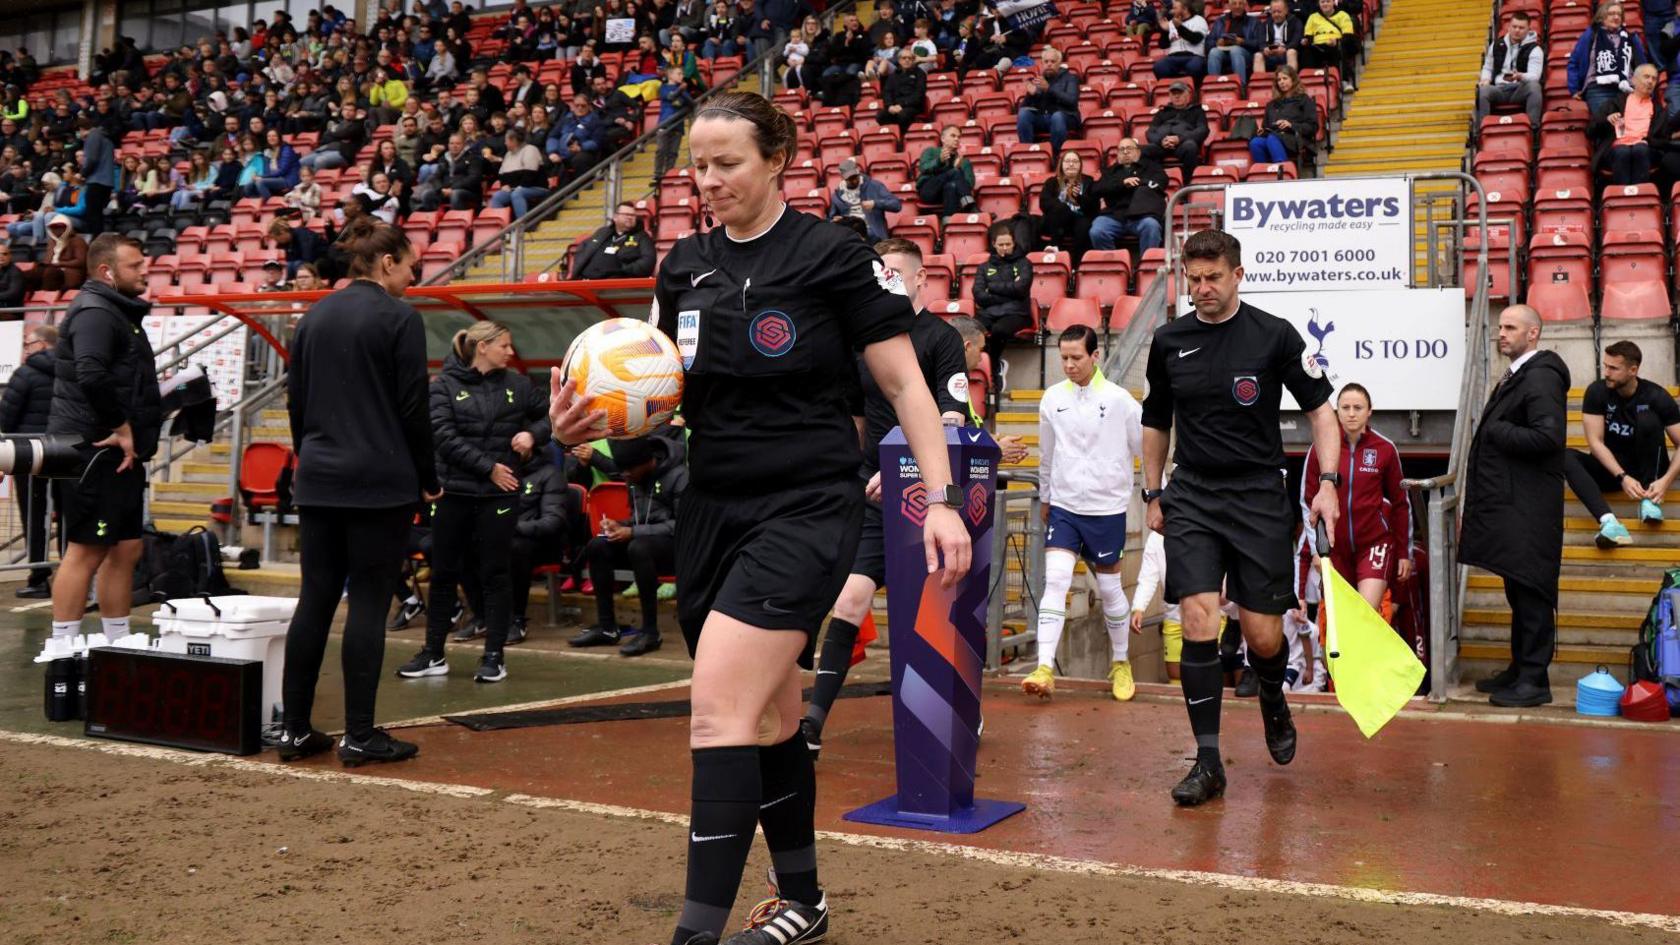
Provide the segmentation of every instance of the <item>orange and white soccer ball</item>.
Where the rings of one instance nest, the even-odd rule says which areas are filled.
[[[576,383],[577,394],[587,409],[605,411],[605,425],[598,435],[614,438],[641,436],[669,420],[681,403],[684,373],[677,347],[662,331],[645,321],[627,318],[613,318],[591,325],[572,342],[563,361],[562,374]]]

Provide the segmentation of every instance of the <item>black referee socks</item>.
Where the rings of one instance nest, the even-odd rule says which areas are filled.
[[[1262,701],[1274,704],[1284,699],[1283,688],[1288,655],[1287,645],[1280,641],[1278,648],[1271,657],[1261,658],[1251,645],[1248,651],[1248,664],[1255,671],[1259,684],[1259,695]]]
[[[1224,680],[1224,674],[1217,641],[1198,641],[1184,640],[1180,664],[1182,691],[1198,750],[1197,762],[1214,767],[1222,766],[1219,750],[1220,715]]]
[[[859,631],[858,626],[834,616],[829,621],[819,658],[811,699],[805,714],[820,732],[843,685],[851,664],[851,657]]]
[[[759,747],[752,746],[693,749],[693,780],[685,900],[672,945],[684,945],[697,933],[708,932],[721,938],[736,896],[758,822],[762,792]]]
[[[814,829],[815,778],[813,761],[801,735],[797,735],[779,744],[759,748],[763,800],[757,814],[770,851],[781,897],[814,907],[821,897],[817,874]]]

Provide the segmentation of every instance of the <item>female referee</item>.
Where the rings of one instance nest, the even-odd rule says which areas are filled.
[[[288,378],[290,424],[298,463],[293,492],[300,516],[301,593],[287,635],[283,678],[284,730],[279,751],[282,761],[305,757],[331,748],[332,739],[311,727],[310,715],[329,630],[342,593],[349,599],[342,645],[346,729],[337,751],[346,765],[407,760],[419,749],[374,727],[374,708],[384,649],[384,627],[417,501],[435,499],[439,493],[427,405],[427,360],[421,315],[399,297],[415,279],[416,255],[403,232],[368,215],[349,224],[337,243],[347,255],[352,283],[316,302],[298,323]]]
[[[763,825],[781,897],[751,928],[728,938],[729,945],[792,945],[820,940],[829,930],[828,906],[817,879],[813,823],[815,786],[812,760],[798,736],[802,665],[809,669],[816,632],[847,574],[860,533],[863,505],[858,433],[851,419],[844,376],[857,348],[901,421],[931,497],[923,535],[929,574],[944,556],[946,586],[956,583],[970,566],[969,537],[958,513],[936,404],[926,387],[907,333],[915,316],[902,284],[863,240],[783,203],[781,175],[796,151],[794,122],[761,95],[731,92],[699,109],[689,141],[702,199],[721,227],[677,242],[659,269],[653,318],[677,343],[687,374],[683,411],[690,429],[690,489],[678,513],[678,617],[694,660],[691,727],[693,778],[686,895],[672,945],[713,945],[724,931],[757,825]],[[600,413],[586,411],[554,372],[553,435],[563,444],[586,442]]]
[[[1342,517],[1337,526],[1340,532],[1332,548],[1331,563],[1374,609],[1381,610],[1381,601],[1391,580],[1405,581],[1411,576],[1411,512],[1408,494],[1403,485],[1399,452],[1393,442],[1368,427],[1372,409],[1369,392],[1360,384],[1350,382],[1341,388],[1336,401],[1337,415],[1343,431],[1341,454],[1336,467],[1342,478]],[[1311,500],[1305,482],[1317,490],[1316,452],[1310,447],[1305,459],[1301,500],[1304,511]],[[1300,551],[1307,568],[1313,567],[1309,530],[1303,529]]]

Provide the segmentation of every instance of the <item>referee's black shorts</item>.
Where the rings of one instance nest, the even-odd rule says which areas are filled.
[[[883,587],[885,583],[884,540],[884,525],[881,506],[876,502],[866,502],[860,536],[849,574],[867,576],[877,588]]]
[[[1165,521],[1166,600],[1172,604],[1195,594],[1221,591],[1239,606],[1256,613],[1282,615],[1297,605],[1293,584],[1293,536],[1298,515],[1281,471],[1233,477],[1205,477],[1181,466],[1176,469],[1160,500]]]
[[[799,665],[810,669],[817,631],[841,590],[856,552],[864,512],[863,483],[852,476],[843,480],[805,485],[757,496],[713,495],[691,486],[678,509],[676,560],[679,622],[691,656],[695,653],[705,620],[712,610],[761,629],[799,631],[807,635]]]
[[[58,504],[62,532],[67,542],[86,545],[112,546],[122,541],[141,539],[144,531],[144,494],[147,484],[145,464],[138,459],[126,470],[118,474],[116,470],[124,458],[120,449],[108,448],[83,451],[85,461],[79,478],[58,480]]]

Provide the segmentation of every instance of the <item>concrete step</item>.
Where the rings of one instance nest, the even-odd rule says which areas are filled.
[[[151,512],[154,517],[170,517],[184,519],[208,519],[210,512],[210,500],[205,498],[195,501],[183,501],[155,500],[150,503]],[[203,524],[201,520],[198,524]]]
[[[188,481],[166,482],[153,482],[152,489],[155,505],[158,500],[173,500],[195,502],[211,501],[226,495],[228,485],[225,472],[221,482],[202,482]]]
[[[1673,547],[1623,547],[1612,550],[1603,550],[1591,545],[1576,545],[1566,544],[1562,550],[1565,566],[1573,565],[1585,568],[1605,569],[1625,571],[1631,566],[1641,568],[1651,566],[1659,568],[1674,567],[1679,560]]]
[[[1655,567],[1646,575],[1636,577],[1564,575],[1559,578],[1559,606],[1561,611],[1625,615],[1643,618],[1659,581],[1660,569]],[[1478,571],[1468,576],[1466,609],[1507,611],[1503,581],[1498,576]]]
[[[178,472],[184,482],[204,484],[218,484],[225,489],[230,473],[229,463],[199,462],[185,462],[178,467]]]
[[[1680,553],[1680,520],[1668,519],[1653,525],[1634,521],[1630,519],[1625,524],[1636,537],[1646,537],[1661,542],[1665,536],[1671,539],[1673,547]],[[1566,532],[1583,532],[1596,535],[1600,528],[1600,524],[1589,517],[1566,516],[1565,521]]]
[[[195,527],[207,527],[211,524],[207,517],[198,519],[174,517],[156,517],[155,511],[152,525],[162,532],[178,534]]]

